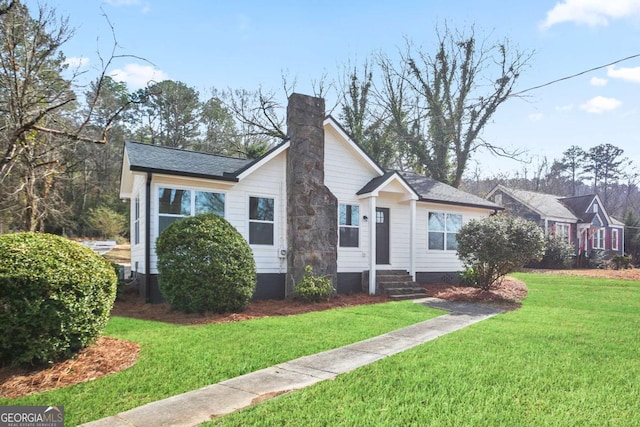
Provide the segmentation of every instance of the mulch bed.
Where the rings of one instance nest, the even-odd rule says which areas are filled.
[[[29,371],[22,369],[10,369],[6,368],[0,369],[0,397],[14,398],[88,381],[121,371],[134,365],[137,361],[141,346],[133,342],[106,337],[100,337],[96,343],[82,350],[73,358],[39,370]]]

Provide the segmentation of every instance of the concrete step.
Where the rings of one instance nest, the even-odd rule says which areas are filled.
[[[401,287],[395,287],[385,288],[385,293],[388,295],[411,294],[420,293],[426,293],[424,289],[420,287],[416,286],[403,286]]]
[[[384,294],[388,295],[395,294],[403,294],[420,291],[417,283],[413,282],[413,279],[407,270],[376,270],[376,294]],[[369,271],[363,273],[363,290],[366,291],[368,286]],[[389,289],[398,289],[390,292]]]
[[[408,300],[425,298],[427,294],[423,292],[421,293],[397,294],[398,295],[388,295],[389,299],[394,300]]]
[[[402,276],[398,275],[377,275],[376,278],[376,282],[380,284],[384,283],[395,282],[411,282],[413,278],[409,275],[407,274]]]
[[[378,286],[384,289],[394,288],[413,287],[419,287],[419,285],[415,282],[409,279],[409,280],[400,281],[388,282],[378,283]]]

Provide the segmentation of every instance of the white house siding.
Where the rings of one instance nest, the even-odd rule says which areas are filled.
[[[448,205],[443,205],[431,203],[418,202],[416,210],[416,228],[415,239],[416,259],[416,271],[429,273],[434,272],[451,272],[460,271],[464,268],[455,251],[429,250],[427,245],[428,227],[428,212],[441,212],[455,214],[462,214],[463,225],[472,219],[478,219],[486,217],[490,212],[488,209],[478,209]]]
[[[286,259],[279,257],[278,253],[280,249],[286,247],[286,219],[285,176],[285,153],[283,153],[261,167],[260,170],[237,183],[232,182],[163,175],[153,175],[151,190],[151,252],[150,256],[151,274],[157,274],[157,256],[155,250],[155,242],[158,236],[158,192],[160,188],[172,188],[225,193],[225,219],[231,223],[248,242],[249,238],[248,226],[249,222],[249,196],[274,198],[274,246],[251,245],[258,273],[286,273]]]
[[[140,273],[145,273],[146,271],[144,251],[145,253],[145,240],[146,218],[145,211],[146,207],[145,182],[146,180],[145,175],[135,174],[132,192],[132,196],[130,202],[130,222],[131,228],[130,233],[131,239],[131,270]],[[139,244],[134,244],[134,232],[135,200],[137,196],[139,199]]]
[[[235,185],[229,195],[227,218],[238,230],[248,242],[249,238],[249,196],[274,198],[274,245],[251,245],[258,273],[286,273],[286,258],[279,256],[279,250],[286,249],[287,235],[286,221],[287,217],[286,208],[286,151],[275,157]]]
[[[358,205],[360,217],[359,238],[359,248],[344,248],[338,247],[338,273],[368,271],[368,262],[369,234],[368,229],[369,223],[363,223],[362,216],[368,215],[370,203],[369,199],[360,198],[355,194],[370,181],[379,175],[348,143],[344,143],[341,136],[330,126],[325,126],[325,184],[337,198],[339,204]]]

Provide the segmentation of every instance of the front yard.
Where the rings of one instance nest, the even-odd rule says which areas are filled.
[[[141,348],[139,359],[133,367],[113,375],[76,385],[14,399],[0,398],[0,405],[63,405],[65,409],[65,425],[72,426],[105,417],[150,402],[195,389],[303,356],[349,344],[440,315],[440,311],[406,301],[350,307],[290,316],[268,317],[238,322],[216,323],[201,325],[180,325],[121,317],[112,317],[105,331],[106,336],[139,343]]]
[[[520,309],[509,312],[323,383],[283,396],[214,421],[208,425],[435,425],[576,425],[640,425],[637,404],[640,400],[640,361],[637,348],[640,337],[640,281],[531,273],[517,275],[530,290]],[[354,342],[441,314],[411,301],[358,306],[282,317],[266,317],[247,321],[201,325],[179,325],[121,317],[112,317],[105,335],[139,343],[142,350],[137,364],[123,372],[81,384],[15,399],[0,398],[0,405],[65,405],[66,425],[75,425],[114,414],[150,402],[299,357]]]
[[[303,425],[362,426],[416,425],[423,426],[625,426],[640,425],[640,382],[640,358],[637,353],[640,340],[640,281],[540,274],[517,274],[527,285],[530,292],[520,309],[493,318],[337,378],[213,421],[206,425],[225,426],[268,425],[291,426]]]

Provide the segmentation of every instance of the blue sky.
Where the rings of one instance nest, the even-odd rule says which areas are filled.
[[[63,48],[66,57],[86,68],[88,77],[96,77],[100,66],[96,50],[108,58],[114,41],[105,14],[113,26],[118,44],[117,54],[133,56],[116,59],[110,70],[116,78],[126,81],[133,91],[151,80],[174,79],[196,88],[205,98],[211,88],[263,89],[282,93],[282,74],[297,82],[296,91],[312,94],[312,84],[325,74],[331,79],[338,79],[347,63],[361,63],[373,53],[382,52],[394,56],[408,39],[428,52],[432,52],[435,40],[435,27],[446,22],[449,27],[463,29],[475,25],[477,32],[494,41],[507,37],[515,47],[534,54],[518,85],[519,91],[640,53],[640,0],[580,0],[474,1],[470,0],[320,1],[112,0],[58,0],[48,3],[68,18],[70,26],[76,29],[75,35]],[[512,99],[504,104],[485,129],[483,138],[494,145],[527,151],[523,164],[481,153],[475,156],[484,175],[533,169],[545,155],[549,160],[561,157],[563,151],[574,144],[586,149],[602,143],[610,143],[624,149],[626,154],[640,169],[640,61],[639,57],[527,93],[526,99]],[[25,0],[28,6],[35,11],[37,1]]]

